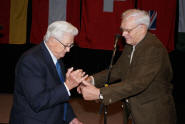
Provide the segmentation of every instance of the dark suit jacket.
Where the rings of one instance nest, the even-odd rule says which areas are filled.
[[[15,83],[14,96],[13,105],[10,118],[10,124],[63,124],[63,115],[64,103],[66,102],[68,103],[67,114],[67,122],[70,122],[75,116],[71,107],[68,102],[69,96],[65,87],[60,81],[56,68],[50,55],[43,42],[35,47],[24,53],[18,62],[16,67],[15,76]],[[65,77],[64,66],[60,66],[63,68],[63,73]]]
[[[117,63],[113,67],[111,75],[111,82],[121,78],[121,81],[117,83],[111,85],[107,88],[104,87],[100,90],[103,95],[104,99],[103,101],[105,105],[110,104],[122,99],[128,99],[128,103],[131,113],[136,124],[175,124],[175,111],[174,102],[172,96],[172,87],[170,82],[172,78],[172,70],[168,55],[168,53],[159,40],[152,34],[148,33],[142,41],[136,46],[132,61],[130,65],[130,55],[132,50],[132,46],[126,45]],[[101,72],[94,75],[95,81],[97,87],[102,87],[107,75],[107,70],[102,72]]]

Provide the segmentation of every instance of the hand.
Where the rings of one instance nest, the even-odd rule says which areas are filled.
[[[81,88],[83,87],[83,83],[82,83],[77,87],[77,91],[80,95],[82,93]]]
[[[84,80],[89,76],[84,74],[86,73],[82,71],[84,70],[80,69],[73,71],[73,68],[71,68],[69,69],[68,70],[66,74],[66,79],[65,83],[67,86],[69,90],[70,90],[77,86]]]
[[[92,79],[93,81],[92,76],[87,76],[89,77],[85,78],[85,81],[91,84],[92,84]],[[85,85],[82,83],[77,87],[77,91],[80,95],[82,92],[81,91],[81,87],[83,87]]]
[[[84,124],[81,122],[76,118],[75,118],[68,124]]]
[[[89,76],[84,80],[92,84],[93,80],[93,76]]]
[[[84,99],[87,100],[95,100],[99,99],[100,89],[96,88],[95,86],[90,83],[88,83],[88,82],[84,80],[80,86],[81,92],[83,96]]]

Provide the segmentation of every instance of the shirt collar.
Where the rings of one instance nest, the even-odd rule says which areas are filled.
[[[55,65],[56,65],[57,61],[57,59],[50,50],[44,40],[44,43],[47,49],[48,50],[51,57]]]

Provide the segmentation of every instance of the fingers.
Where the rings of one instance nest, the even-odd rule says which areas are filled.
[[[75,87],[79,86],[80,83],[85,80],[88,76],[89,75],[86,75],[85,71],[84,73],[82,69],[74,70],[73,67],[69,69],[68,70],[66,74],[66,82],[65,80],[66,84],[70,90],[74,88]],[[80,87],[76,90],[80,93],[81,93],[81,89]]]
[[[71,76],[75,77],[76,78],[81,78],[84,74],[82,70],[80,69],[78,70],[74,70],[76,71],[71,72]]]
[[[84,76],[82,76],[81,81],[81,82],[85,81],[88,76],[88,74]]]
[[[90,83],[85,80],[88,76],[89,75],[87,75],[83,77],[82,82],[77,88],[77,92],[80,94],[82,94],[82,91],[84,87],[92,85]]]
[[[81,89],[81,85],[77,87],[77,91],[80,95],[82,93]]]
[[[69,68],[66,74],[66,75],[68,78],[70,74],[73,70],[73,67]]]
[[[80,92],[78,93],[82,93],[82,91],[85,86],[85,84],[84,86],[82,82],[78,87],[78,89],[76,89]]]
[[[84,86],[88,86],[93,85],[88,82],[84,80],[82,83]]]
[[[81,122],[76,118],[75,118],[68,124],[84,124]]]
[[[87,79],[88,75],[84,75],[87,73],[83,72],[83,70],[81,69],[77,69],[79,70],[76,70],[70,73],[71,77],[74,79],[79,83],[83,81],[83,79],[84,81],[86,77]]]
[[[81,77],[84,77],[85,73],[86,75],[85,71],[84,73],[82,69],[74,70],[73,69],[75,68],[72,67],[68,69],[66,76],[68,75],[69,77],[70,74]]]
[[[81,94],[81,90],[79,85],[77,88],[77,92],[80,94]]]

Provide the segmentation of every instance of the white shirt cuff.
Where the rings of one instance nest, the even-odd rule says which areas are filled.
[[[71,96],[71,94],[66,84],[65,85],[65,81],[64,84],[67,90],[69,96]]]

